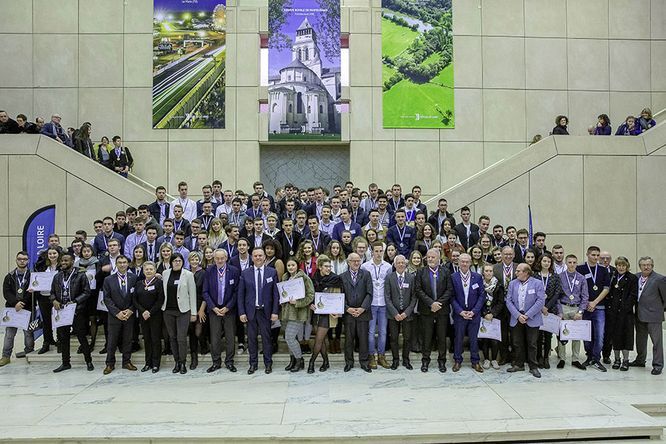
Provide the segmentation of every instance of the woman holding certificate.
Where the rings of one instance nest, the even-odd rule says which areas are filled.
[[[309,364],[308,373],[314,373],[315,360],[318,354],[322,353],[323,363],[319,370],[322,372],[327,370],[329,367],[328,353],[325,345],[325,341],[329,328],[335,328],[338,323],[338,315],[320,315],[314,314],[312,320],[315,330],[315,343],[313,352]],[[313,280],[315,292],[341,293],[343,285],[340,276],[332,273],[331,260],[325,255],[319,255],[317,262],[318,269],[315,273]],[[314,312],[316,308],[313,303],[309,308]]]
[[[486,299],[482,311],[483,318],[487,321],[491,321],[499,318],[502,323],[506,322],[504,292],[504,287],[493,274],[493,265],[489,264],[485,264],[482,269],[483,282],[486,295]],[[488,369],[492,366],[494,370],[499,370],[500,366],[497,360],[499,351],[500,341],[492,339],[482,339],[481,347],[484,357],[483,368]]]
[[[620,256],[615,261],[617,272],[612,279],[609,293],[606,299],[606,330],[609,335],[609,340],[613,350],[615,359],[612,368],[618,370],[625,371],[629,370],[629,352],[633,350],[634,338],[634,313],[638,297],[638,278],[630,270],[630,264],[626,257]],[[619,354],[622,353],[622,361]]]
[[[304,361],[301,348],[297,337],[303,329],[304,325],[309,320],[309,305],[314,301],[314,287],[312,281],[303,271],[298,269],[298,264],[295,259],[291,258],[286,263],[287,272],[282,276],[282,281],[302,279],[305,287],[305,297],[301,299],[290,298],[285,302],[283,302],[280,314],[281,321],[286,324],[285,333],[285,339],[290,352],[290,362],[285,368],[286,371],[297,372],[304,369]]]
[[[53,305],[50,299],[50,291],[41,291],[38,295],[38,304],[42,317],[44,341],[42,346],[37,354],[44,354],[50,350],[50,345],[57,345],[54,339],[52,324],[51,312]],[[59,269],[59,263],[61,254],[59,250],[55,248],[48,248],[46,255],[46,260],[43,264],[35,265],[35,272],[48,272],[54,275]]]
[[[95,256],[91,245],[85,244],[81,249],[81,256],[78,263],[79,270],[85,273],[89,281],[90,295],[86,302],[86,313],[88,317],[90,333],[91,335],[90,350],[92,351],[95,344],[97,332],[97,306],[99,293],[99,289],[97,283],[97,276],[101,269],[101,265],[99,259]]]
[[[532,267],[535,272],[534,277],[541,279],[545,292],[546,298],[544,307],[542,309],[542,313],[545,317],[550,314],[555,315],[559,314],[559,300],[566,295],[563,290],[561,280],[554,272],[554,261],[552,255],[546,251]],[[552,333],[540,329],[537,341],[537,357],[539,368],[550,369],[549,358],[551,347]],[[527,257],[531,250],[527,250],[526,257]]]

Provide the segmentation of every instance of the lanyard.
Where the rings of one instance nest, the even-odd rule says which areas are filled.
[[[22,274],[22,278],[19,278],[18,270],[15,270],[15,274],[18,285],[19,290],[20,288],[21,290],[24,285],[25,281],[26,274],[27,276],[27,271]]]
[[[379,281],[382,267],[383,263],[378,266],[376,266],[373,262],[373,266],[375,277],[375,281]]]
[[[233,255],[234,249],[234,246],[227,241],[227,251],[230,259]]]
[[[226,267],[224,267],[222,268],[217,270],[218,274],[218,279],[221,281],[223,281],[225,276],[226,271]]]
[[[592,275],[592,280],[596,287],[596,283],[597,269],[598,265],[595,265],[594,273],[592,273],[592,269],[590,268],[589,264],[586,264],[589,272],[590,272],[590,275]]]
[[[148,290],[148,287],[155,281],[156,277],[157,276],[153,276],[150,281],[146,282],[144,279],[144,282],[145,290]]]
[[[69,295],[69,290],[71,278],[72,278],[73,274],[75,274],[76,270],[72,270],[69,275],[69,276],[65,281],[63,272],[63,289],[65,294],[68,295]]]
[[[541,275],[541,279],[544,287],[544,291],[546,290],[550,276],[550,274],[549,273],[546,277],[545,275],[545,281],[543,275]]]
[[[286,239],[290,247],[290,253],[293,252],[293,235],[290,239],[290,237],[285,235],[285,239]]]
[[[397,230],[401,245],[401,246],[403,245],[403,241],[406,231],[407,226],[405,225],[402,230],[402,232],[400,231],[400,227],[396,225],[396,230]]]
[[[318,235],[316,240],[315,242],[314,236],[311,235],[312,241],[314,245],[314,250],[318,252],[319,248],[320,235]]]

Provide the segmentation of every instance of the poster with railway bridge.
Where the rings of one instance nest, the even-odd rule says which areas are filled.
[[[153,128],[225,128],[225,67],[226,45],[226,0],[154,0],[153,29],[153,85],[152,94]]]
[[[382,0],[382,48],[383,124],[384,128],[453,128],[455,119],[454,108],[454,82],[452,17],[451,0]]]

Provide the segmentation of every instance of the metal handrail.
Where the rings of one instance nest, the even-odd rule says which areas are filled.
[[[144,180],[139,177],[131,172],[128,172],[128,179],[150,192],[154,193],[156,186],[155,186]],[[165,198],[169,201],[175,200],[175,197],[167,193]]]

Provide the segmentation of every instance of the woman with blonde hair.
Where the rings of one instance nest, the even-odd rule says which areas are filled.
[[[298,268],[298,264],[294,258],[289,258],[286,265],[287,271],[282,277],[282,281],[302,279],[305,287],[305,298],[297,300],[291,299],[281,304],[280,319],[286,325],[285,330],[285,340],[290,352],[290,363],[285,367],[285,371],[297,372],[305,368],[302,351],[297,337],[310,317],[310,311],[309,307],[314,299],[314,287],[312,281],[303,271]]]
[[[221,219],[216,217],[211,220],[210,227],[208,234],[208,245],[215,249],[219,247],[223,242],[227,240],[227,235],[224,229]]]

